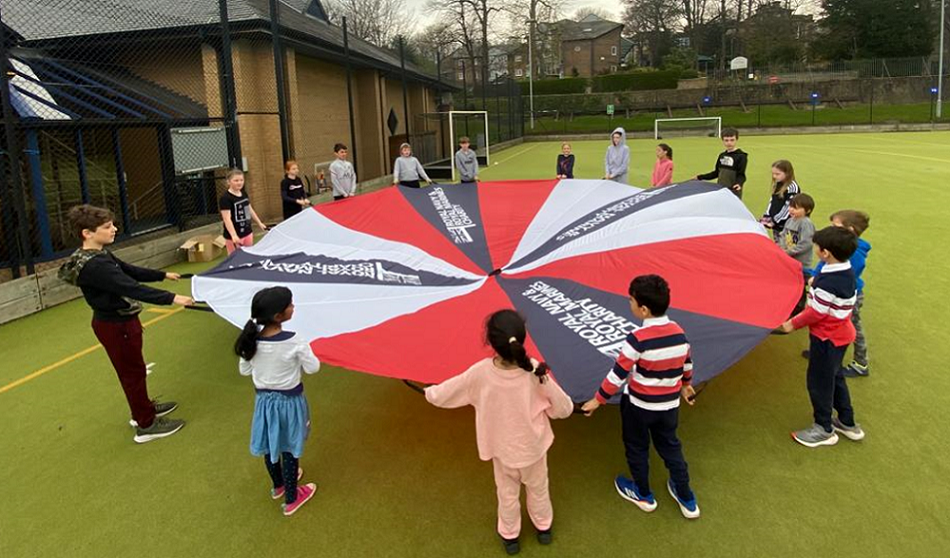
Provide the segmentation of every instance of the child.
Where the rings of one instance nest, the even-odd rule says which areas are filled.
[[[813,237],[815,230],[814,224],[809,218],[815,206],[813,198],[807,194],[801,193],[791,199],[789,207],[790,219],[785,223],[779,245],[784,250],[786,254],[795,259],[802,265],[802,271],[806,284],[812,272]],[[807,287],[804,287],[799,301],[791,315],[793,316],[804,310],[807,300]]]
[[[810,218],[815,206],[813,198],[807,194],[801,193],[791,198],[789,202],[789,220],[785,222],[780,240],[780,247],[789,255],[801,263],[804,270],[811,270],[813,250],[812,245],[815,228]]]
[[[626,134],[624,128],[618,127],[611,133],[611,145],[608,147],[605,159],[605,180],[611,180],[624,184],[628,184],[629,148],[626,144]]]
[[[229,255],[233,253],[238,247],[249,247],[253,245],[253,238],[251,222],[252,218],[263,232],[268,230],[251,206],[249,198],[243,190],[245,179],[244,173],[239,169],[231,169],[227,175],[227,181],[228,189],[219,201],[220,212],[224,225],[224,236],[226,240],[226,248]]]
[[[748,155],[736,146],[739,136],[738,130],[732,128],[726,128],[721,131],[721,137],[725,151],[718,156],[714,171],[696,176],[696,180],[706,180],[717,179],[718,184],[722,187],[730,189],[737,197],[742,198],[743,188],[746,178],[746,172],[748,161]]]
[[[420,178],[429,184],[433,184],[418,159],[413,156],[410,144],[404,142],[400,147],[400,156],[395,161],[393,173],[393,185],[400,185],[412,188],[420,188]]]
[[[648,512],[655,511],[657,504],[649,484],[649,447],[651,438],[671,475],[666,487],[687,519],[700,517],[700,510],[689,484],[688,469],[677,434],[680,395],[691,405],[696,394],[691,384],[693,366],[688,342],[681,327],[665,315],[671,301],[668,283],[658,275],[643,275],[633,279],[629,285],[630,305],[634,316],[642,321],[642,326],[628,334],[620,356],[594,397],[583,405],[582,410],[589,416],[623,387],[621,401],[622,433],[632,480],[622,476],[616,477],[614,485],[620,496]]]
[[[336,159],[329,167],[333,191],[333,199],[336,201],[355,195],[357,184],[357,177],[353,164],[347,161],[348,150],[347,146],[341,143],[334,144],[334,152]]]
[[[281,182],[280,187],[283,206],[283,217],[285,220],[299,213],[302,209],[311,205],[310,201],[307,197],[303,182],[299,175],[299,167],[296,161],[292,160],[288,160],[285,164],[285,177]]]
[[[760,221],[764,226],[772,231],[773,238],[777,244],[781,245],[782,232],[786,222],[789,218],[789,206],[791,199],[800,193],[800,188],[795,179],[795,174],[792,164],[786,160],[779,160],[772,164],[772,193],[770,201]]]
[[[574,155],[572,153],[572,146],[568,143],[562,143],[562,153],[558,155],[557,162],[557,179],[574,179],[573,170],[575,159]]]
[[[236,341],[234,349],[239,358],[240,375],[252,377],[256,392],[250,447],[251,455],[264,456],[265,465],[273,482],[272,499],[284,497],[283,514],[290,517],[314,495],[317,487],[314,483],[297,486],[303,471],[297,465],[310,429],[310,412],[301,381],[301,371],[312,375],[319,370],[320,364],[306,341],[296,337],[294,332],[282,330],[282,324],[292,318],[294,310],[291,291],[285,287],[270,287],[257,292],[252,299],[251,317]]]
[[[547,454],[554,438],[549,419],[566,418],[573,412],[573,402],[549,375],[547,365],[528,358],[525,348],[526,331],[524,318],[512,310],[501,310],[491,315],[486,324],[486,339],[497,355],[476,363],[464,373],[426,390],[426,400],[440,408],[455,408],[470,405],[475,406],[477,439],[480,458],[485,461],[492,460],[498,499],[498,517],[497,530],[509,555],[520,551],[519,537],[521,528],[520,485],[526,485],[528,514],[538,532],[537,536],[540,544],[550,544],[553,513],[548,487]]]
[[[185,425],[185,421],[163,418],[177,408],[177,402],[158,403],[149,399],[146,380],[147,372],[142,353],[143,341],[142,326],[137,315],[143,310],[140,301],[163,305],[191,305],[195,302],[189,297],[142,285],[138,282],[156,282],[164,279],[178,281],[180,274],[137,267],[123,262],[105,248],[114,242],[117,229],[113,224],[114,216],[109,210],[88,205],[80,205],[69,210],[68,217],[71,228],[82,240],[82,245],[59,270],[59,278],[80,288],[86,301],[93,310],[92,329],[106,351],[114,367],[130,408],[135,429],[134,442],[143,443],[174,434]]]
[[[849,261],[855,274],[856,280],[857,297],[851,318],[856,333],[853,360],[843,371],[845,377],[864,377],[869,375],[868,349],[861,316],[864,300],[864,294],[863,290],[865,283],[862,277],[871,245],[860,236],[868,229],[870,219],[867,213],[854,210],[841,210],[831,215],[831,221],[834,226],[844,228],[855,234],[858,238],[858,246]],[[821,270],[823,264],[819,263],[816,272]]]
[[[674,167],[673,160],[673,150],[668,144],[662,143],[657,146],[656,151],[657,161],[654,168],[651,182],[653,187],[665,186],[671,184]]]
[[[831,226],[815,233],[814,240],[817,254],[824,264],[815,277],[808,298],[808,305],[805,310],[783,324],[780,328],[785,333],[807,326],[810,332],[810,343],[807,385],[813,409],[814,423],[811,427],[791,433],[794,440],[808,447],[837,444],[839,432],[851,440],[862,440],[865,434],[855,421],[848,388],[842,370],[842,360],[848,345],[855,340],[855,329],[850,319],[857,295],[855,275],[849,260],[857,248],[857,237],[847,229]],[[832,416],[832,410],[837,411],[837,418]]]
[[[455,154],[455,165],[460,177],[460,183],[473,183],[478,181],[478,163],[476,153],[470,149],[470,141],[468,137],[462,136],[459,141],[460,149]]]
[[[327,183],[326,175],[324,169],[320,168],[317,172],[315,179],[316,193],[333,190]]]

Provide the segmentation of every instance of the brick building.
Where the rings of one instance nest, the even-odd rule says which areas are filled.
[[[552,39],[560,43],[562,73],[566,77],[586,77],[617,72],[621,67],[623,56],[623,47],[621,39],[623,24],[605,20],[592,14],[579,21],[563,20],[555,23]]]
[[[438,146],[440,130],[426,131],[422,114],[437,111],[444,88],[435,77],[407,62],[408,115],[404,109],[401,65],[398,55],[351,37],[353,117],[349,119],[342,29],[328,22],[320,0],[281,0],[277,3],[282,63],[284,108],[280,110],[269,0],[228,0],[233,76],[225,76],[222,63],[222,36],[218,0],[118,0],[112,4],[75,0],[17,0],[4,5],[2,22],[13,38],[10,54],[18,73],[10,80],[24,141],[37,144],[24,158],[25,182],[34,198],[26,209],[38,223],[33,255],[44,259],[63,252],[72,240],[62,227],[65,208],[85,200],[115,209],[122,233],[132,236],[166,226],[187,227],[180,218],[189,181],[210,180],[213,191],[196,195],[210,219],[215,218],[214,187],[221,191],[223,169],[184,170],[174,145],[179,127],[227,129],[227,161],[245,167],[247,190],[258,213],[269,222],[281,216],[279,184],[283,177],[283,142],[305,174],[312,176],[316,165],[332,161],[334,142],[351,143],[351,128],[355,133],[361,182],[391,173],[393,150],[409,134]],[[237,121],[229,122],[227,104],[232,97]],[[281,114],[285,120],[286,142],[282,141]]]

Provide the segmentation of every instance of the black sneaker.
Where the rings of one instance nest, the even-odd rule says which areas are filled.
[[[550,545],[553,539],[552,529],[550,528],[546,530],[538,530],[537,534],[537,538],[538,542],[542,545]]]
[[[502,537],[503,545],[505,550],[508,555],[517,555],[520,551],[520,543],[518,538],[510,539],[506,539]]]
[[[147,428],[142,428],[136,427],[136,434],[133,439],[137,443],[145,443],[160,438],[171,436],[182,428],[186,423],[182,420],[176,419],[156,418],[152,425]]]
[[[177,402],[163,402],[153,401],[156,419],[167,415],[176,410],[178,406]],[[131,427],[135,428],[139,425],[134,419],[130,419],[129,423]]]

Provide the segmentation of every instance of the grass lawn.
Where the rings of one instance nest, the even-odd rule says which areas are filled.
[[[3,386],[95,345],[86,304],[77,300],[0,327],[0,557],[363,557],[476,557],[504,555],[495,533],[495,499],[491,465],[477,460],[472,410],[445,411],[433,408],[398,381],[332,368],[304,380],[315,422],[302,462],[306,480],[321,484],[316,498],[289,519],[268,496],[269,480],[261,461],[247,452],[254,393],[249,379],[240,377],[231,347],[238,331],[209,313],[146,311],[146,359],[158,363],[149,381],[151,393],[182,404],[175,414],[189,424],[174,437],[139,446],[133,443],[126,404],[104,351],[95,349],[9,390]],[[658,490],[659,510],[648,516],[616,495],[610,481],[625,469],[617,408],[605,408],[592,418],[574,417],[555,423],[556,441],[548,457],[555,514],[555,544],[540,548],[526,518],[522,554],[527,557],[688,556],[733,557],[937,557],[950,555],[950,519],[943,507],[950,499],[950,444],[946,442],[950,349],[942,322],[950,313],[950,270],[944,256],[950,235],[946,214],[950,201],[950,133],[752,137],[739,140],[751,159],[745,201],[756,214],[766,205],[770,162],[783,157],[793,161],[802,187],[817,199],[816,223],[823,224],[831,210],[855,206],[872,215],[864,317],[871,350],[872,376],[850,382],[857,415],[869,436],[862,442],[809,450],[792,442],[788,431],[811,423],[803,361],[806,333],[770,338],[737,365],[714,380],[695,406],[682,411],[680,432],[703,516],[693,523],[683,519],[668,495]],[[494,154],[484,180],[541,178],[552,176],[558,144],[528,143]],[[711,169],[721,146],[717,139],[691,138],[674,141],[677,180]],[[605,142],[574,143],[577,177],[601,175]],[[646,184],[654,161],[652,139],[632,141],[632,184]],[[652,475],[655,488],[662,488],[666,472],[654,454]],[[175,271],[198,271],[207,265],[180,264]],[[165,286],[187,293],[185,281]]]
[[[710,107],[706,109],[706,116],[722,116],[723,126],[746,127],[802,127],[814,124],[819,126],[856,125],[893,122],[910,123],[931,123],[931,103],[900,105],[889,105],[875,104],[872,108],[868,103],[850,104],[841,109],[832,104],[826,103],[818,106],[814,112],[814,122],[810,105],[799,105],[796,111],[785,105],[749,106],[748,113],[737,107]],[[606,133],[620,125],[628,130],[653,132],[655,119],[669,117],[665,112],[640,113],[627,118],[619,111],[612,120],[605,115],[593,115],[577,116],[571,121],[564,117],[556,120],[552,117],[537,118],[533,133],[527,123],[525,127],[525,134],[576,133]],[[700,116],[696,109],[678,109],[673,111],[673,118],[691,118]],[[939,122],[950,122],[950,113],[945,112]]]

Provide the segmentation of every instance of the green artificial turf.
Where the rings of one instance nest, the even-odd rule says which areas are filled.
[[[950,445],[946,442],[950,352],[943,320],[950,314],[947,253],[950,170],[950,133],[753,137],[739,139],[751,158],[745,201],[757,214],[767,202],[770,162],[783,157],[794,161],[801,186],[818,200],[815,221],[822,225],[831,211],[852,206],[872,214],[864,319],[870,343],[871,377],[850,381],[857,417],[868,433],[865,441],[809,450],[792,442],[788,431],[810,424],[810,408],[804,383],[806,334],[772,337],[711,383],[694,407],[682,410],[680,432],[703,517],[691,523],[683,518],[663,488],[665,469],[654,454],[652,478],[660,506],[651,516],[616,496],[611,479],[625,470],[617,408],[603,408],[592,419],[576,416],[554,424],[557,439],[548,457],[555,514],[555,544],[540,548],[526,518],[522,554],[527,557],[692,556],[729,557],[937,557],[949,555]],[[249,379],[240,377],[230,347],[238,331],[213,315],[182,310],[146,328],[146,359],[158,363],[149,381],[151,393],[181,402],[174,416],[189,420],[185,429],[173,437],[139,446],[133,443],[126,404],[107,358],[99,349],[0,395],[0,557],[174,557],[503,556],[495,528],[495,500],[491,466],[477,459],[472,410],[437,410],[398,381],[332,368],[304,379],[315,425],[301,462],[306,480],[320,483],[318,495],[292,518],[283,518],[268,493],[269,481],[261,460],[247,452],[254,393]],[[0,387],[94,344],[85,303],[75,301],[0,327]],[[493,166],[480,174],[487,180],[549,177],[560,146],[531,142],[493,155]],[[676,180],[711,169],[721,146],[716,139],[675,139]],[[575,143],[578,178],[601,174],[605,142]],[[632,183],[645,185],[654,161],[652,140],[631,141]],[[183,264],[176,271],[196,271],[203,266]],[[186,282],[166,285],[187,293]],[[432,324],[434,348],[441,324]],[[147,310],[142,321],[161,316]]]
[[[786,105],[775,105],[749,106],[745,111],[738,107],[705,107],[705,116],[722,118],[723,126],[748,127],[796,127],[882,124],[898,122],[903,123],[928,123],[932,121],[933,104],[929,103],[894,105],[859,103],[848,104],[842,108],[826,103],[812,109],[811,105],[798,105],[795,111]],[[628,118],[620,111],[611,119],[606,114],[577,116],[572,119],[562,116],[556,120],[550,116],[538,116],[533,130],[526,123],[525,134],[534,134],[607,133],[619,125],[629,130],[653,134],[655,118],[669,118],[668,113],[662,112],[641,112]],[[673,111],[673,118],[695,118],[701,116],[696,109],[678,109]],[[939,122],[950,122],[950,115],[945,111]]]

